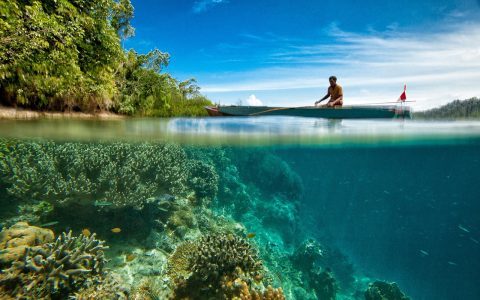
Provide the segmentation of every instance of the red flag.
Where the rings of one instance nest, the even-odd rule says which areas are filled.
[[[404,85],[404,89],[403,93],[402,93],[397,101],[400,101],[405,102],[407,97],[406,96],[406,84]]]

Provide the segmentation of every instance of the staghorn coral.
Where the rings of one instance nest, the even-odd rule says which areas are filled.
[[[104,268],[106,262],[103,251],[108,248],[103,241],[95,239],[95,233],[87,237],[82,234],[77,237],[72,236],[71,230],[68,234],[62,233],[54,242],[35,247],[27,248],[22,258],[14,262],[10,268],[0,275],[0,285],[3,293],[16,296],[22,299],[55,298],[64,298],[69,294],[84,288],[101,284],[105,273]]]
[[[179,194],[186,194],[188,189],[188,179],[190,175],[188,160],[182,148],[178,145],[145,143],[137,144],[119,143],[99,144],[79,143],[29,142],[0,140],[0,179],[11,197],[23,201],[38,200],[48,201],[55,205],[67,205],[71,203],[80,203],[93,205],[96,200],[108,201],[115,207],[132,206],[141,208],[146,199],[166,193]],[[207,168],[207,174],[210,170],[206,165],[192,164],[193,171],[197,174],[203,174],[202,167]],[[203,183],[199,179],[197,188],[206,188],[210,181]],[[208,188],[215,190],[214,186]]]
[[[400,289],[396,283],[389,283],[382,281],[376,281],[369,284],[368,288],[364,295],[366,300],[410,300],[410,298],[405,295]]]
[[[54,233],[51,230],[38,227],[32,226],[25,222],[19,222],[9,228],[0,232],[0,266],[9,266],[13,261],[17,260],[24,255],[27,248],[44,244],[45,243],[53,241],[54,237]]]

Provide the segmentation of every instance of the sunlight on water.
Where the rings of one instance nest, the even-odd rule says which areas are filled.
[[[437,122],[431,122],[408,120],[333,120],[291,117],[262,117],[252,118],[233,117],[229,118],[183,118],[161,119],[136,119],[105,121],[61,120],[7,121],[1,121],[0,136],[20,138],[45,138],[59,140],[80,140],[85,141],[110,140],[175,142],[184,144],[221,145],[266,145],[289,144],[312,144],[328,146],[342,144],[389,144],[453,142],[466,142],[480,137],[480,122],[475,121]]]

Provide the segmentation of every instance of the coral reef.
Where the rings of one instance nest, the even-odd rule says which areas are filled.
[[[389,283],[382,281],[376,281],[372,283],[371,282],[368,288],[364,295],[366,300],[410,300],[410,298],[405,295],[400,289],[396,283]]]
[[[266,193],[270,195],[275,194],[282,195],[286,198],[296,200],[300,198],[304,191],[302,181],[298,174],[293,171],[287,163],[277,156],[270,152],[256,149],[254,150],[248,150],[242,149],[242,151],[232,151],[230,155],[234,164],[237,166],[240,175],[244,182],[252,183]]]
[[[102,281],[96,284],[90,285],[82,288],[77,292],[70,296],[70,299],[75,300],[125,300],[129,299],[129,294],[128,289],[119,285],[118,281],[111,276],[107,275],[102,278]]]
[[[236,278],[235,280],[231,281],[224,282],[222,285],[223,296],[222,294],[223,299],[242,300],[284,300],[286,299],[284,294],[282,288],[277,288],[275,289],[270,285],[263,289],[263,291],[254,288],[252,289],[250,288],[248,283],[240,278]]]
[[[12,202],[2,205],[0,199],[0,204],[5,213],[1,219],[0,218],[0,223],[5,227],[9,227],[19,222],[26,222],[30,224],[40,224],[42,220],[46,219],[51,214],[53,210],[53,206],[49,203],[45,201],[28,201],[24,203]],[[6,195],[5,198],[9,198]]]
[[[53,241],[54,237],[54,234],[51,230],[33,226],[29,226],[29,224],[25,222],[20,222],[0,232],[0,266],[9,266],[12,262],[17,260],[25,254],[27,248],[44,244]]]
[[[257,203],[255,208],[256,210],[255,214],[261,216],[262,225],[278,232],[283,236],[285,240],[291,240],[295,235],[299,221],[298,209],[296,200],[293,202],[281,195],[276,195],[269,198],[265,198],[261,201]]]
[[[294,265],[299,269],[308,272],[313,268],[315,262],[316,262],[322,257],[324,253],[323,248],[316,240],[312,239],[308,239],[301,243],[299,247],[295,251],[292,256],[291,259]]]
[[[92,286],[101,284],[105,273],[104,269],[106,261],[104,257],[104,251],[107,247],[104,242],[96,239],[94,234],[87,237],[82,234],[76,237],[70,233],[63,233],[53,242],[34,247],[27,247],[25,253],[22,258],[14,262],[11,267],[3,272],[0,277],[1,293],[25,299],[38,299],[44,297],[58,299],[64,299],[70,294]]]
[[[311,280],[310,284],[314,289],[318,299],[327,300],[335,300],[338,289],[339,289],[335,279],[332,274],[330,270],[327,270],[319,272],[311,272],[310,276]]]
[[[283,291],[271,289],[266,292],[262,290],[262,286],[254,287],[254,282],[260,283],[264,276],[263,266],[257,255],[256,250],[245,240],[232,234],[224,233],[205,235],[193,242],[187,242],[179,246],[169,259],[168,273],[174,284],[172,299],[207,299],[211,298],[222,299],[240,299],[242,291],[248,291],[249,297],[253,295],[268,297],[283,295]],[[245,299],[258,299],[248,297],[244,292]],[[283,298],[257,298],[259,299],[281,299]]]
[[[262,270],[262,264],[258,257],[256,252],[252,246],[245,240],[231,234],[215,234],[202,237],[197,243],[197,248],[194,254],[193,260],[194,264],[192,268],[193,275],[205,281],[217,281],[223,275],[231,273],[238,267],[243,271],[249,274],[255,276],[258,272]]]
[[[198,245],[196,243],[189,241],[185,241],[177,246],[175,250],[168,260],[168,274],[170,278],[173,282],[178,282],[182,280],[186,280],[190,276],[192,271],[191,269],[193,262],[193,255],[197,249]]]
[[[187,183],[190,188],[194,191],[197,198],[202,199],[208,198],[213,199],[216,195],[218,191],[219,177],[214,167],[214,166],[208,164],[199,160],[190,160],[188,163],[189,177]]]
[[[101,203],[108,203],[110,207],[132,206],[141,208],[147,198],[166,193],[177,194],[186,194],[189,186],[187,180],[190,175],[188,160],[182,148],[178,145],[145,143],[137,144],[120,143],[102,144],[74,143],[64,143],[23,141],[8,142],[0,139],[0,154],[2,158],[0,162],[0,170],[1,178],[9,195],[19,200],[41,200],[50,202],[55,205],[67,205],[71,203],[81,203],[93,205],[97,201]],[[195,186],[202,194],[216,189],[208,184],[216,184],[210,180],[202,183],[199,179]],[[201,169],[206,166],[193,163],[194,173],[203,174]],[[209,167],[206,173],[211,171]]]
[[[130,299],[139,300],[156,300],[165,299],[168,297],[165,293],[165,287],[160,284],[158,280],[150,279],[142,280],[140,284],[133,289],[131,293]]]

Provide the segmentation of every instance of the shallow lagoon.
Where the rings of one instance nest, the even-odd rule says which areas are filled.
[[[263,281],[249,283],[249,287],[261,291],[264,286],[282,287],[287,299],[314,299],[326,296],[325,287],[333,286],[325,274],[334,277],[337,299],[363,299],[369,283],[379,280],[397,283],[401,290],[413,299],[479,299],[480,264],[479,175],[480,122],[420,122],[409,120],[369,121],[337,121],[283,117],[260,117],[256,118],[141,119],[106,121],[48,120],[26,121],[0,121],[0,136],[2,140],[2,162],[17,163],[15,171],[2,167],[0,220],[4,229],[21,220],[29,221],[30,225],[49,227],[57,234],[71,229],[75,235],[87,228],[111,246],[106,252],[112,269],[128,289],[145,280],[148,286],[157,288],[158,295],[166,296],[174,290],[176,277],[169,272],[175,250],[186,241],[199,241],[200,236],[222,232],[232,233],[252,244],[264,266]],[[33,209],[43,202],[50,207],[42,211]]]

